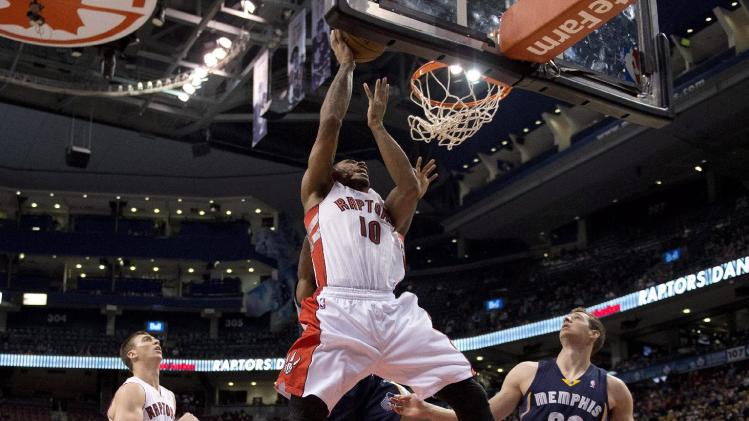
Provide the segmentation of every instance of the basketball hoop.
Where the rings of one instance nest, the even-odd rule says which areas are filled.
[[[510,86],[492,78],[481,75],[476,81],[469,81],[467,77],[453,75],[447,64],[431,60],[415,71],[411,79],[411,100],[422,108],[425,117],[410,115],[408,119],[412,140],[430,142],[436,139],[440,145],[450,150],[472,136],[486,123],[492,120],[498,108],[499,102],[507,96],[511,90]]]

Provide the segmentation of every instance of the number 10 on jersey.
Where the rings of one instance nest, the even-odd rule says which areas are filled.
[[[373,220],[367,223],[364,217],[360,216],[359,218],[360,222],[360,232],[362,236],[369,239],[372,243],[379,245],[380,244],[381,228],[381,224],[377,221]]]

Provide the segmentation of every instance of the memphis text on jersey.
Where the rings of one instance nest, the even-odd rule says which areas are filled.
[[[594,400],[576,393],[572,393],[564,391],[546,391],[533,394],[535,404],[538,408],[548,404],[556,404],[567,405],[571,407],[576,407],[583,410],[596,417],[602,412],[603,406]]]
[[[152,419],[159,416],[164,415],[174,420],[174,409],[165,403],[160,401],[154,403],[151,405],[144,408],[145,411],[150,419]]]

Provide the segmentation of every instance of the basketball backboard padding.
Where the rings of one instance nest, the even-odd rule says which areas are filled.
[[[499,33],[500,51],[512,59],[541,63],[547,63],[621,13],[636,0],[629,0],[522,0],[513,5],[503,13]]]

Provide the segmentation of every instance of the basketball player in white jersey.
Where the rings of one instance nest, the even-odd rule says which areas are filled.
[[[176,405],[174,393],[159,384],[159,368],[162,358],[162,352],[159,340],[144,331],[139,331],[130,335],[122,344],[120,350],[120,357],[132,374],[117,391],[107,412],[107,416],[110,421],[174,421],[176,414]],[[191,413],[185,413],[178,421],[199,421]]]
[[[422,396],[437,395],[455,408],[460,420],[483,421],[492,420],[485,392],[473,378],[474,373],[467,359],[455,349],[445,335],[433,329],[428,314],[420,308],[414,295],[406,292],[396,299],[392,291],[405,274],[403,238],[409,227],[419,198],[419,184],[404,152],[383,126],[383,118],[387,104],[389,87],[385,79],[377,80],[373,92],[364,84],[369,101],[367,120],[384,163],[395,185],[385,200],[370,187],[367,168],[364,162],[345,160],[334,165],[340,127],[350,101],[354,63],[351,51],[337,30],[332,32],[331,45],[340,66],[322,105],[320,126],[302,182],[301,197],[317,285],[315,293],[303,302],[299,321],[307,326],[300,338],[292,345],[276,384],[277,390],[290,398],[290,420],[295,421],[324,420],[340,398],[360,380],[371,374],[409,386]]]
[[[631,394],[624,382],[592,364],[590,360],[592,354],[601,348],[605,340],[605,328],[599,319],[582,308],[576,308],[565,317],[559,334],[562,348],[556,359],[534,362],[526,361],[515,366],[507,375],[500,391],[489,402],[495,420],[503,420],[518,409],[521,421],[589,421],[598,420],[633,421],[633,402]],[[428,403],[413,395],[400,395],[390,399],[397,413],[437,421],[457,420],[455,412]]]

